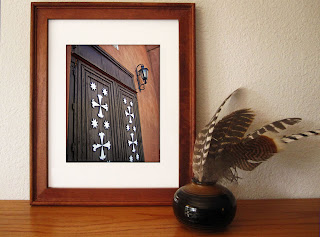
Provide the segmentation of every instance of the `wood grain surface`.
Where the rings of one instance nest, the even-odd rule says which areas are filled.
[[[319,236],[319,221],[320,199],[294,199],[290,200],[242,200],[238,201],[238,209],[234,221],[224,232],[216,233],[211,233],[201,232],[185,228],[175,218],[171,206],[161,207],[157,206],[149,207],[76,207],[30,206],[28,201],[0,201],[0,236],[168,236],[235,236],[239,237],[244,236]]]

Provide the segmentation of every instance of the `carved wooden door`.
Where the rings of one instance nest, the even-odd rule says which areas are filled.
[[[140,162],[144,161],[144,156],[141,132],[138,104],[136,93],[133,82],[132,74],[128,73],[121,65],[108,55],[106,55],[98,46],[77,46],[73,48],[70,75],[68,118],[67,151],[67,162],[97,162],[101,161],[110,162]],[[87,61],[91,58],[91,62]]]

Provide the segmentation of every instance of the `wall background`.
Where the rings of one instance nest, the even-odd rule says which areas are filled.
[[[272,121],[286,117],[302,117],[304,121],[287,131],[296,132],[320,127],[319,115],[320,99],[320,29],[320,2],[316,0],[261,0],[257,1],[245,0],[212,0],[178,1],[166,0],[162,2],[196,2],[197,76],[197,130],[201,129],[211,117],[221,102],[230,92],[239,87],[246,88],[226,105],[225,114],[239,108],[249,107],[256,111],[257,117],[251,129]],[[30,0],[1,0],[0,85],[0,199],[29,199],[29,108],[30,26]],[[289,145],[287,150],[275,156],[252,172],[239,172],[242,178],[237,185],[228,185],[238,199],[273,198],[307,198],[320,197],[320,137],[315,137]]]

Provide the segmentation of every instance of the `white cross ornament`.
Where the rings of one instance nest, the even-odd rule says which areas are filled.
[[[136,149],[135,150],[135,146],[139,145],[138,144],[137,140],[134,140],[134,133],[132,133],[130,134],[131,138],[131,142],[129,139],[128,142],[129,148],[132,144],[132,152],[135,153]]]
[[[127,107],[128,111],[128,113],[126,109],[125,111],[125,114],[127,118],[129,115],[129,123],[132,123],[132,119],[134,119],[134,113],[131,113],[131,107],[129,106]]]
[[[105,160],[106,158],[106,156],[104,152],[104,148],[107,148],[109,151],[111,147],[111,145],[110,141],[108,141],[104,144],[103,142],[105,134],[102,132],[101,132],[98,134],[100,138],[100,144],[93,144],[93,149],[94,153],[98,148],[101,148],[100,159],[101,160]]]
[[[98,116],[99,118],[103,118],[104,116],[102,112],[102,108],[106,110],[107,112],[108,110],[108,106],[107,104],[103,105],[102,104],[102,100],[103,96],[99,94],[97,95],[98,99],[98,103],[93,99],[91,100],[91,104],[93,108],[98,107],[99,107],[99,111]]]

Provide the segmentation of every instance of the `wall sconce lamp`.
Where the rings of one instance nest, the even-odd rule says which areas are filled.
[[[143,64],[139,64],[136,68],[136,72],[138,84],[139,90],[140,92],[145,89],[145,84],[147,84],[148,72],[148,68],[145,68]],[[143,82],[143,83],[140,82],[139,77],[140,76]],[[140,69],[138,71],[138,69],[140,65]]]

